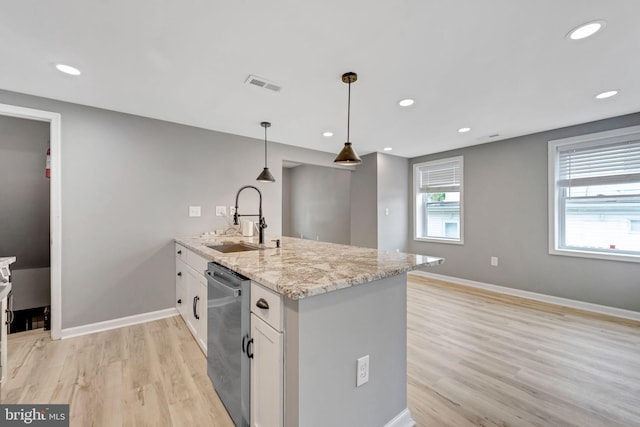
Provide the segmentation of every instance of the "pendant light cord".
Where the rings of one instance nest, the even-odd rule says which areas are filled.
[[[265,168],[267,168],[267,126],[263,127],[265,128]]]
[[[347,142],[350,142],[350,98],[351,81],[349,81],[348,88],[348,115],[347,134]]]

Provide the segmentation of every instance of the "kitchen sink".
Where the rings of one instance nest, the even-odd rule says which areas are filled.
[[[250,251],[259,250],[260,248],[256,246],[250,245],[243,243],[236,243],[228,242],[223,244],[215,245],[207,245],[207,247],[220,252],[224,253],[228,253]]]

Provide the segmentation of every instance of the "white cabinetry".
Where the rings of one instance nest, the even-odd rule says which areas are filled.
[[[203,258],[193,252],[176,243],[176,307],[178,311],[183,318],[194,337],[205,354],[207,351],[207,280],[204,272],[207,267],[207,261]]]
[[[251,330],[253,358],[251,360],[251,425],[257,427],[277,427],[283,425],[284,403],[284,359],[283,355],[284,335],[282,324],[282,296],[255,283],[252,283],[251,294]]]

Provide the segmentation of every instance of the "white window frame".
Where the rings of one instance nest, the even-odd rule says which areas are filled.
[[[560,195],[556,184],[559,172],[559,159],[557,155],[559,147],[577,144],[605,142],[612,143],[640,138],[640,125],[607,131],[556,140],[548,140],[548,236],[549,254],[567,256],[631,262],[640,262],[640,255],[630,254],[617,254],[602,252],[573,249],[561,248],[559,244],[561,240],[560,235],[561,230],[558,210],[560,206]]]
[[[413,164],[413,237],[414,241],[441,243],[463,245],[464,243],[464,160],[462,155],[425,162]],[[420,179],[419,170],[424,167],[433,166],[439,164],[452,162],[453,161],[459,161],[460,165],[460,185],[459,189],[460,195],[460,217],[459,221],[460,239],[429,237],[417,236],[418,226],[417,222],[418,218],[417,211],[418,207],[416,202],[420,189]]]

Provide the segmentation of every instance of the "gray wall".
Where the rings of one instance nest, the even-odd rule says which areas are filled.
[[[287,353],[288,361],[295,359],[305,363],[286,364],[285,383],[286,402],[292,405],[299,405],[299,411],[289,408],[286,414],[286,425],[311,427],[340,426],[383,426],[407,407],[406,392],[406,333],[406,275],[403,274],[366,284],[295,301],[285,299],[285,333],[286,348],[297,347],[298,353]],[[366,355],[370,356],[369,382],[356,388],[356,359]]]
[[[351,206],[350,213],[351,221],[350,240],[352,245],[362,247],[377,248],[378,243],[377,208],[378,210],[377,197],[377,152],[362,156],[362,162],[352,174],[351,183]]]
[[[378,249],[406,252],[408,245],[406,230],[409,226],[409,211],[410,201],[406,189],[409,184],[408,179],[409,161],[405,158],[379,153],[377,159],[377,171],[378,183],[377,187],[378,241]],[[388,215],[385,214],[388,208]]]
[[[408,159],[380,153],[372,153],[362,157],[363,163],[352,173],[351,226],[351,245],[369,247],[385,250],[406,252],[408,247],[407,232],[410,200],[407,192],[409,163]],[[388,207],[390,215],[385,215]]]
[[[547,141],[640,124],[639,113],[472,147],[411,159],[411,164],[459,155],[464,155],[464,245],[418,242],[413,240],[413,224],[410,228],[410,252],[445,257],[446,263],[439,267],[436,273],[545,294],[631,310],[640,311],[640,264],[636,263],[548,255],[547,186]],[[490,267],[490,256],[499,257],[499,267]],[[409,192],[413,194],[410,177]]]
[[[60,113],[62,118],[62,208],[62,328],[68,328],[173,307],[175,294],[173,237],[189,236],[223,227],[226,223],[222,217],[215,217],[215,205],[233,205],[237,188],[250,183],[263,190],[265,217],[268,224],[267,235],[280,235],[282,221],[281,180],[283,159],[318,165],[331,165],[334,155],[280,144],[270,144],[269,165],[276,179],[276,184],[258,183],[254,180],[263,167],[263,140],[243,137],[0,90],[0,103]],[[240,211],[253,210],[257,207],[257,196],[246,191],[241,198]],[[188,218],[188,205],[201,205],[203,215],[199,218]],[[264,118],[256,117],[256,134],[260,137],[259,122]]]
[[[13,310],[19,310],[50,305],[50,180],[45,177],[45,167],[46,153],[49,143],[50,130],[49,123],[4,116],[0,116],[0,256],[16,256],[16,261],[12,266],[13,298]]]
[[[290,215],[289,236],[343,244],[350,244],[350,191],[351,171],[336,168],[307,165],[302,165],[289,169],[289,177],[283,177],[283,205],[287,198],[290,206]],[[290,194],[285,196],[285,187],[289,187]]]
[[[282,172],[282,235],[287,236],[293,236],[291,230],[292,224],[292,220],[291,216],[292,212],[291,199],[291,168],[283,167]]]
[[[4,116],[0,116],[0,256],[16,256],[17,260],[12,266],[12,270],[43,268],[49,267],[50,261],[49,227],[50,193],[50,180],[45,177],[45,166],[46,152],[49,145],[49,123]]]

